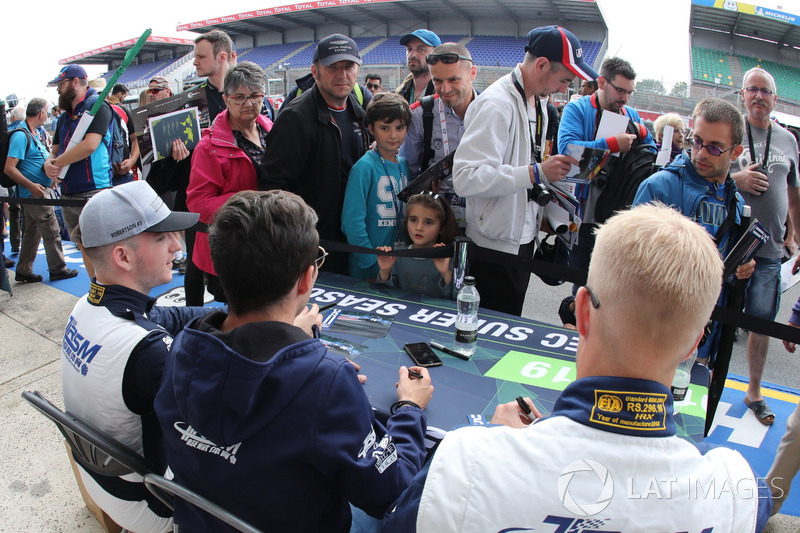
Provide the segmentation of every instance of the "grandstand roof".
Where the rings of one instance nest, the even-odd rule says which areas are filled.
[[[133,38],[98,48],[60,60],[59,65],[74,63],[107,65],[115,61],[121,61],[128,50],[137,42],[138,38]],[[150,35],[143,47],[141,53],[151,53],[155,55],[165,49],[171,49],[175,58],[193,51],[194,42],[189,39],[170,37],[163,37]]]
[[[349,25],[356,25],[378,21],[387,24],[398,20],[411,18],[423,20],[458,17],[472,21],[500,16],[509,20],[518,20],[532,17],[555,21],[565,26],[572,22],[603,23],[603,17],[595,0],[318,0],[311,2],[285,5],[212,18],[177,26],[178,31],[186,30],[201,33],[216,29],[224,31],[231,35],[253,35],[267,30],[282,32],[300,25],[313,29],[320,25],[332,22]]]
[[[748,37],[773,42],[778,46],[786,45],[800,48],[800,15],[793,14],[777,10],[739,2],[715,2],[715,0],[692,0],[690,24],[691,29],[705,29],[727,34],[731,37],[737,36]]]

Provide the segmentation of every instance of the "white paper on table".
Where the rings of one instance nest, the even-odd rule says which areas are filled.
[[[662,145],[657,156],[655,164],[660,167],[666,165],[670,160],[672,140],[674,131],[674,127],[669,125],[665,125],[662,138]],[[670,142],[666,142],[668,138]]]
[[[629,119],[626,115],[608,112],[603,112],[598,127],[595,140],[604,139],[608,137],[612,137],[622,133],[626,132]],[[612,153],[613,156],[618,156],[620,152]]]
[[[792,268],[799,254],[795,253],[792,257],[781,265],[781,285],[780,287],[781,293],[785,292],[800,281],[800,271],[796,274],[792,274]]]

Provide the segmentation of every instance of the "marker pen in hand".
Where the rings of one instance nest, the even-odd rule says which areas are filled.
[[[330,303],[323,306],[319,307],[319,312],[322,312],[332,308],[339,304],[340,302],[337,301],[337,302]]]
[[[518,404],[524,417],[528,419],[531,423],[536,420],[535,415],[533,415],[531,409],[523,397],[519,396],[515,398]]]
[[[409,379],[422,379],[423,375],[419,372],[409,368],[408,373]]]

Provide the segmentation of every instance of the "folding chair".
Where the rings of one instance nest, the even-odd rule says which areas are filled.
[[[79,417],[68,412],[63,411],[42,396],[38,391],[32,392],[24,391],[21,396],[41,413],[55,423],[62,434],[67,441],[75,459],[81,466],[92,472],[106,476],[119,476],[129,474],[133,472],[143,476],[154,471],[153,465],[142,456],[136,452]]]
[[[168,503],[161,492],[174,496],[176,500],[179,498],[192,504],[207,513],[224,522],[238,531],[246,533],[261,533],[261,531],[204,497],[184,487],[173,481],[153,473],[149,473],[144,476],[145,486],[157,497],[162,500],[167,505]]]

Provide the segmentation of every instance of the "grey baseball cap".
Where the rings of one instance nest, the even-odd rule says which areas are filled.
[[[82,245],[87,248],[108,245],[144,232],[167,232],[178,231],[190,228],[200,219],[197,213],[172,212],[147,182],[139,180],[131,182],[101,191],[90,199],[83,208],[79,220]]]

